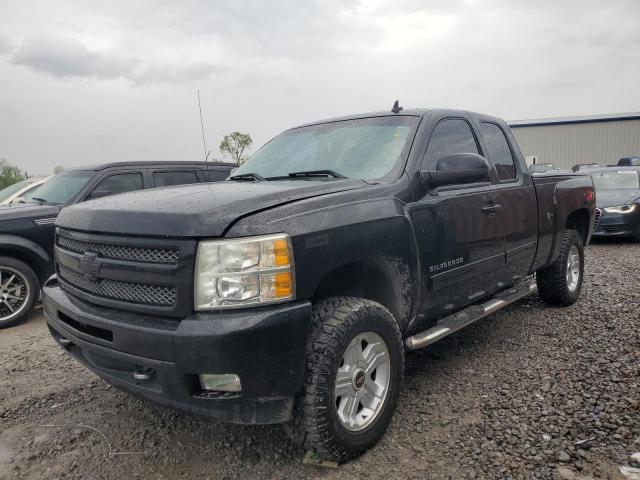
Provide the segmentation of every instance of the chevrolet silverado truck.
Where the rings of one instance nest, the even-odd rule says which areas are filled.
[[[459,110],[402,110],[396,105],[392,111],[315,122],[285,131],[261,148],[225,182],[150,190],[71,206],[58,216],[55,249],[56,274],[44,287],[44,308],[53,339],[82,364],[117,387],[161,405],[228,422],[251,424],[283,423],[291,438],[319,456],[345,462],[377,443],[386,430],[398,402],[406,352],[429,345],[536,291],[546,303],[562,307],[573,304],[579,297],[584,276],[584,250],[593,230],[595,196],[591,177],[553,174],[532,178],[507,123],[495,117]]]
[[[40,287],[54,272],[53,252],[54,248],[55,220],[62,209],[71,204],[119,193],[169,185],[225,180],[236,164],[205,162],[115,162],[67,170],[50,178],[35,189],[21,193],[20,203],[15,203],[10,206],[0,206],[0,329],[16,325],[24,320],[40,297]]]

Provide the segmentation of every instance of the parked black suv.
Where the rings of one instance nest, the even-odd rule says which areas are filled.
[[[44,184],[23,198],[23,203],[0,208],[0,328],[11,326],[23,320],[40,296],[40,286],[54,271],[53,261],[54,223],[61,209],[71,204],[114,194],[157,187],[225,180],[236,164],[202,162],[119,162],[67,170],[51,178]]]
[[[367,114],[309,124],[284,132],[259,150],[225,182],[128,194],[70,207],[59,216],[55,250],[57,274],[43,288],[43,303],[52,336],[69,354],[114,385],[158,403],[193,413],[239,423],[285,423],[293,439],[323,456],[344,460],[360,454],[383,435],[394,411],[403,377],[405,349],[422,348],[537,290],[547,303],[564,307],[578,300],[583,279],[584,249],[592,232],[595,196],[591,177],[556,173],[532,177],[508,126],[499,118],[455,110],[412,110],[392,113]]]

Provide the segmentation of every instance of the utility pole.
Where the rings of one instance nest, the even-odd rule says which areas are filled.
[[[199,110],[201,126],[203,144],[204,154],[205,161],[208,161],[208,157],[209,153],[208,154],[205,138],[205,136],[203,124],[203,119],[201,106],[200,95],[199,89],[198,88],[197,93],[197,94]]]

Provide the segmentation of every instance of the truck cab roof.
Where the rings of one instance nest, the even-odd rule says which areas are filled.
[[[392,112],[388,110],[363,113],[329,118],[312,122],[304,123],[288,130],[293,130],[298,128],[328,123],[350,120],[376,117],[395,116],[403,116],[424,117],[432,115],[437,116],[468,116],[476,118],[482,117],[483,119],[487,119],[503,123],[503,120],[498,117],[465,110],[440,108],[410,108],[404,109],[397,113]]]

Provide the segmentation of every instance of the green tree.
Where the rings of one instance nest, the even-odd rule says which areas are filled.
[[[58,174],[64,171],[64,167],[60,165],[56,165],[53,170],[53,174]]]
[[[219,148],[222,154],[228,153],[239,166],[246,161],[248,157],[248,152],[252,144],[252,140],[250,135],[235,131],[230,134],[224,136]]]
[[[4,159],[0,159],[0,189],[3,189],[13,184],[26,179],[28,176],[26,172],[22,172],[19,168],[10,164],[7,159],[3,158]]]

